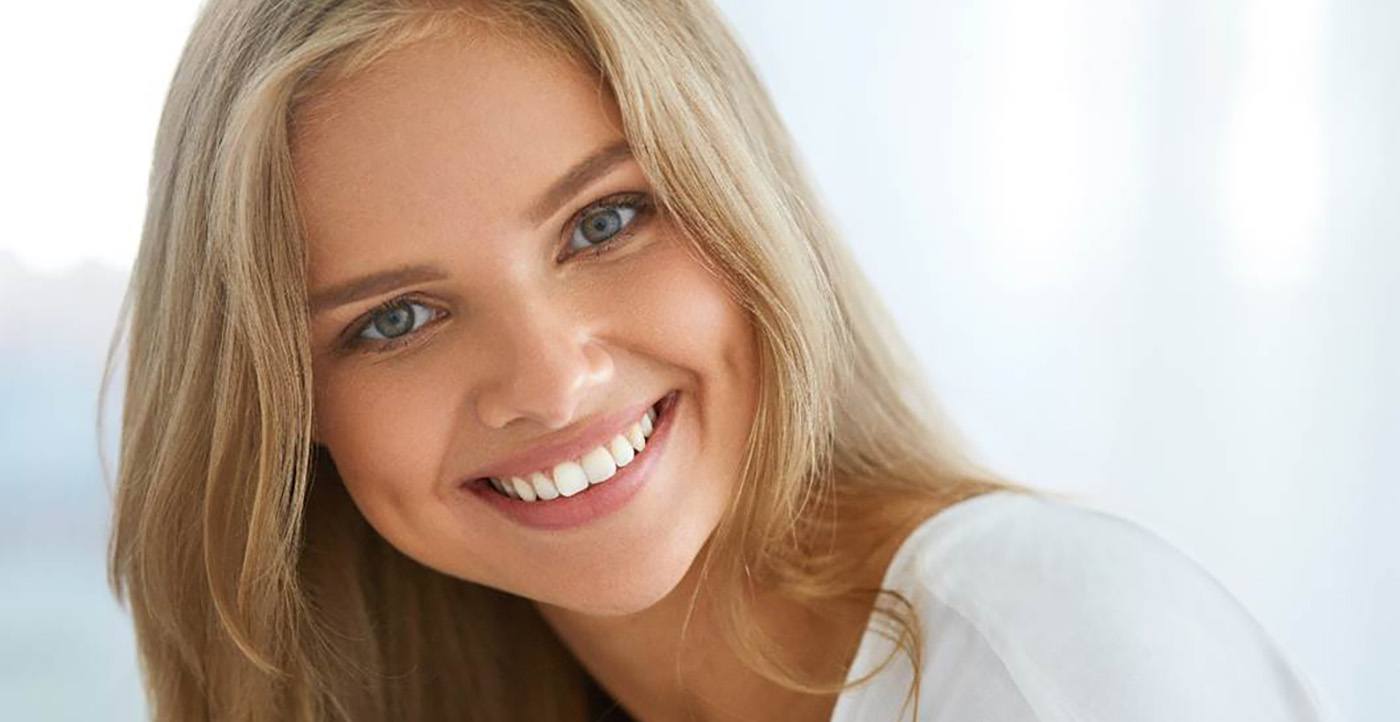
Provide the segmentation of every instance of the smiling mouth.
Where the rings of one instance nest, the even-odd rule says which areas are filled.
[[[574,458],[522,476],[488,477],[477,479],[476,483],[487,485],[500,495],[525,502],[544,502],[574,496],[606,481],[645,453],[647,442],[657,427],[674,406],[679,392],[673,390],[651,406],[637,419],[608,441]]]

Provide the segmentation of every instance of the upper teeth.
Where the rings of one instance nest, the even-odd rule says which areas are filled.
[[[490,477],[489,482],[497,491],[517,499],[529,502],[554,499],[560,496],[570,497],[585,489],[591,484],[601,483],[614,475],[618,468],[628,465],[645,447],[646,441],[654,431],[655,410],[649,408],[642,417],[603,445],[596,447],[577,458],[560,463],[551,468],[534,472],[524,476]]]

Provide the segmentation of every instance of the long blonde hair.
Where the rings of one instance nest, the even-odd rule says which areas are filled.
[[[892,601],[872,608],[871,619],[915,665],[914,708],[922,634],[914,611],[896,591],[862,588],[853,581],[871,547],[837,542],[893,534],[949,504],[993,489],[1024,489],[979,468],[962,454],[877,298],[827,222],[774,108],[739,46],[707,0],[518,0],[471,3],[419,0],[210,0],[202,10],[173,77],[157,136],[142,243],[107,360],[107,378],[124,335],[129,343],[109,571],[114,591],[131,606],[151,709],[156,720],[369,719],[586,720],[591,680],[526,600],[425,568],[393,549],[360,517],[311,434],[312,386],[305,302],[305,253],[293,189],[290,140],[298,107],[328,84],[362,70],[385,53],[469,18],[527,37],[594,70],[618,104],[633,153],[688,243],[726,285],[756,326],[761,370],[759,404],[736,495],[700,562],[708,593],[724,602],[724,636],[752,669],[789,689],[828,694],[843,689],[845,669],[810,670],[795,662],[751,619],[748,590],[760,584],[800,603]]]

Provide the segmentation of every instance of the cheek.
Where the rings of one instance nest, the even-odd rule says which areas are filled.
[[[448,434],[453,427],[451,398],[439,384],[425,384],[386,365],[372,370],[362,368],[354,374],[331,372],[317,384],[315,403],[319,441],[329,449],[342,480],[365,515],[377,526],[397,524],[392,518],[409,513],[414,499],[431,492]]]
[[[644,332],[650,354],[696,374],[701,381],[711,386],[735,387],[755,375],[755,337],[747,314],[731,298],[723,283],[687,252],[679,240],[667,244],[648,265],[646,274],[635,274],[632,284],[637,311],[633,316],[633,323]]]
[[[633,315],[646,331],[644,354],[685,375],[681,383],[694,400],[695,448],[701,455],[695,461],[715,483],[701,486],[722,500],[730,493],[746,447],[758,401],[757,334],[747,312],[734,301],[722,280],[714,276],[677,241],[666,246],[662,257],[648,262],[646,274],[636,274],[635,289],[643,310]]]

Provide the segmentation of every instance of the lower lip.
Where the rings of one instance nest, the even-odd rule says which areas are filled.
[[[602,518],[624,507],[642,488],[651,477],[651,473],[665,450],[674,418],[682,400],[677,391],[676,396],[662,415],[658,417],[653,434],[647,439],[645,448],[626,466],[620,467],[613,476],[602,482],[594,484],[571,497],[561,497],[546,501],[527,502],[502,495],[482,479],[464,484],[463,489],[477,496],[512,520],[524,526],[538,529],[559,530],[577,527]]]

